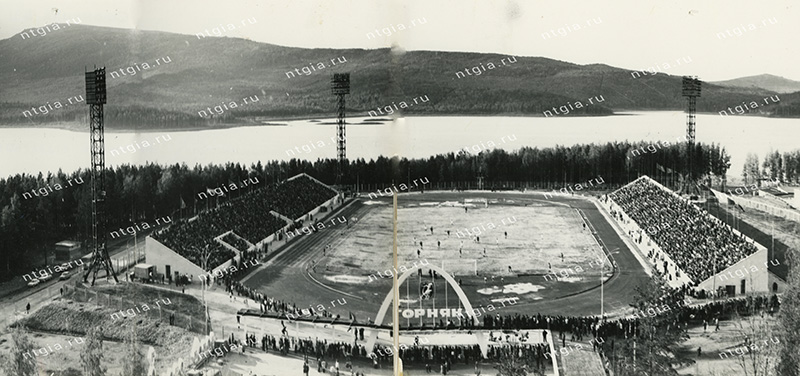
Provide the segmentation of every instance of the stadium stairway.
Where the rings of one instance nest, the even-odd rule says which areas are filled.
[[[569,341],[564,348],[557,346],[556,351],[559,367],[562,375],[575,376],[606,376],[602,359],[598,353],[592,350],[592,345],[587,342],[577,342]]]
[[[653,275],[652,266],[646,259],[645,255],[625,232],[617,221],[612,217],[608,211],[608,207],[599,200],[593,197],[592,201],[598,209],[598,210],[611,225],[620,238],[625,243],[642,266],[647,274],[651,276]]]

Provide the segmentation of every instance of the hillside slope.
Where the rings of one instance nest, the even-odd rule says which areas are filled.
[[[609,115],[615,110],[674,110],[683,108],[684,100],[680,95],[681,78],[662,74],[632,78],[630,71],[601,64],[580,65],[539,57],[514,57],[492,54],[416,51],[397,54],[388,49],[310,49],[286,47],[227,37],[211,37],[78,25],[73,25],[47,35],[24,39],[18,34],[0,42],[0,80],[6,90],[0,91],[0,124],[32,124],[83,121],[87,112],[85,104],[67,104],[68,99],[84,95],[84,68],[105,65],[108,72],[108,103],[106,113],[108,127],[114,129],[207,126],[223,123],[256,123],[267,118],[331,116],[334,112],[334,98],[330,92],[331,73],[351,72],[352,89],[347,102],[349,115],[366,115],[368,111],[426,95],[429,101],[401,110],[406,114],[542,115],[542,111],[580,101],[585,107],[571,110],[569,115]],[[705,84],[698,106],[701,112],[716,112],[741,102],[763,98],[774,92],[758,88],[736,88]],[[588,98],[601,96],[606,100],[586,106]],[[784,100],[774,107],[790,104]]]
[[[773,91],[777,93],[787,93],[800,92],[800,82],[769,74],[762,74],[762,75],[743,77],[730,80],[714,82],[714,84],[727,87],[752,88],[756,88]]]

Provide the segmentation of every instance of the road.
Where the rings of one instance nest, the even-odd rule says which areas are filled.
[[[0,299],[0,323],[3,327],[15,319],[23,316],[25,312],[27,304],[30,303],[33,311],[46,303],[59,296],[61,287],[66,283],[73,283],[79,279],[83,279],[83,266],[80,266],[69,269],[71,276],[68,280],[60,281],[59,278],[60,273],[56,273],[53,279],[49,281],[41,283],[34,287],[29,287],[25,285],[21,288],[15,288]],[[113,264],[115,259],[127,257],[127,254],[132,251],[133,247],[128,247],[128,242],[133,239],[132,235],[111,240],[108,242],[109,252]],[[139,233],[137,236],[140,240],[139,246],[142,246],[144,237],[153,231],[148,231]],[[124,275],[117,270],[118,278],[124,279]],[[101,283],[105,278],[98,277],[97,281]],[[22,279],[22,275],[16,278]]]

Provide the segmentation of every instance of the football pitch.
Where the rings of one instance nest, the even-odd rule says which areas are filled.
[[[576,209],[562,203],[534,198],[530,195],[502,199],[489,194],[454,193],[401,195],[398,199],[398,271],[400,275],[416,265],[423,265],[423,274],[414,273],[400,289],[401,299],[407,304],[418,303],[418,290],[423,283],[436,282],[437,301],[449,292],[448,303],[459,304],[452,289],[444,290],[445,283],[441,278],[433,279],[425,265],[435,265],[443,268],[457,280],[474,306],[486,306],[507,298],[516,298],[521,302],[551,299],[573,294],[599,286],[601,274],[608,278],[612,266],[602,257],[602,251]],[[362,199],[358,219],[336,238],[317,269],[324,274],[324,283],[351,294],[374,299],[377,306],[392,286],[392,222],[393,208],[389,199]]]

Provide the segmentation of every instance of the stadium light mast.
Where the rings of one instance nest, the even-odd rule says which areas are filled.
[[[346,148],[345,125],[345,95],[350,94],[350,73],[335,73],[332,78],[331,85],[332,92],[337,98],[337,164],[336,185],[341,184],[344,167],[344,163],[346,163]]]
[[[696,130],[696,98],[700,97],[701,89],[701,81],[695,76],[684,76],[682,79],[682,96],[688,98],[687,115],[687,125],[686,132],[687,146],[688,168],[689,172],[688,177],[684,183],[684,187],[687,194],[691,194],[692,189],[694,188],[693,167],[693,158]]]
[[[86,104],[90,106],[90,138],[92,194],[92,242],[93,256],[92,261],[84,276],[84,283],[87,282],[89,274],[93,274],[91,285],[94,285],[97,274],[101,267],[106,271],[106,278],[113,276],[115,282],[119,283],[110,260],[107,249],[107,221],[105,200],[106,196],[104,174],[105,167],[103,107],[107,100],[106,89],[106,74],[105,67],[89,72],[85,72],[86,96]]]

